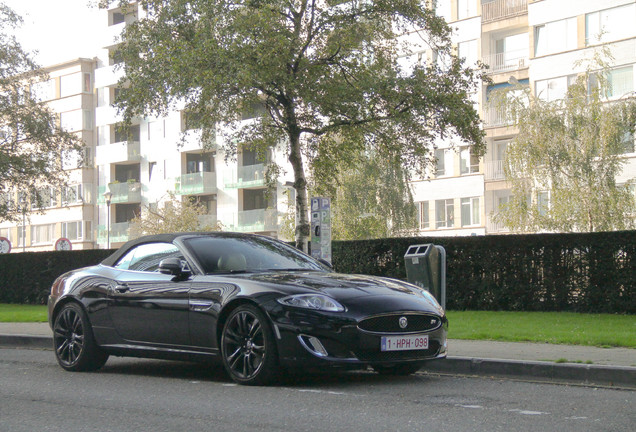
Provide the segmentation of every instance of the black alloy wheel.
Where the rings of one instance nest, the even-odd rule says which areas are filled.
[[[99,369],[104,365],[108,358],[108,354],[105,353],[96,345],[88,319],[83,309],[78,304],[72,303],[68,303],[60,310],[55,319],[53,328],[55,353],[57,360],[61,367],[68,371],[90,371]]]
[[[222,330],[221,344],[223,363],[228,373],[233,380],[241,384],[254,385],[264,385],[269,383],[273,380],[277,367],[277,358],[273,333],[267,318],[259,309],[254,306],[246,304],[238,307],[230,314]]]

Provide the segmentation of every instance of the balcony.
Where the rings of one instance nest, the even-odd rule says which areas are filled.
[[[239,166],[237,170],[236,177],[225,181],[225,188],[242,188],[259,187],[265,185],[265,164],[255,164],[257,165]]]
[[[511,231],[502,223],[500,222],[495,222],[492,217],[493,216],[488,216],[487,219],[486,227],[486,231],[488,234],[495,233],[506,233]]]
[[[274,209],[256,209],[252,210],[242,211],[238,212],[238,224],[232,228],[239,232],[253,232],[274,231],[278,231],[278,211]]]
[[[129,234],[130,222],[124,222],[122,223],[115,223],[110,225],[110,240],[111,244],[114,243],[125,242],[129,240]],[[98,243],[107,243],[108,237],[108,230],[107,226],[103,225],[98,225]]]
[[[482,1],[482,23],[487,23],[522,15],[527,14],[528,10],[528,0],[493,0],[491,1]]]
[[[212,194],[217,192],[216,177],[216,172],[198,172],[196,173],[184,174],[177,178],[175,182],[175,190],[177,195],[191,195]]]
[[[137,162],[141,160],[140,147],[140,143],[137,141],[124,141],[111,144],[96,146],[96,165],[103,165],[127,162]]]
[[[494,54],[484,57],[484,63],[489,66],[488,73],[491,74],[509,72],[527,68],[529,64],[529,56],[527,50],[518,50],[507,52]]]
[[[118,183],[108,183],[108,190],[112,193],[111,204],[126,203],[141,203],[141,182],[132,182]],[[98,191],[98,204],[105,204],[104,194],[106,191],[106,186],[99,186]]]
[[[214,229],[216,228],[218,219],[216,214],[207,214],[205,215],[199,215],[198,217],[199,227],[202,229]]]
[[[515,120],[505,109],[489,108],[485,107],[483,112],[484,118],[484,124],[486,128],[503,127],[507,127],[515,125]]]
[[[120,78],[122,78],[125,74],[124,69],[122,64],[120,67],[115,67],[118,65],[112,65],[110,66],[104,67],[96,69],[94,74],[95,88],[99,88],[111,86],[117,84]]]
[[[496,160],[487,162],[486,163],[485,181],[494,180],[505,180],[504,167],[504,160]]]

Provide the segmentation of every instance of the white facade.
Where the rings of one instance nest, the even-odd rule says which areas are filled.
[[[488,92],[492,89],[518,82],[529,87],[538,96],[553,100],[562,97],[575,76],[585,71],[585,63],[575,67],[575,62],[591,58],[594,49],[601,45],[608,45],[614,58],[615,94],[611,96],[617,98],[635,91],[636,39],[636,0],[435,0],[438,13],[446,18],[454,29],[453,41],[460,56],[466,58],[467,64],[473,64],[477,58],[489,66],[490,86],[483,85],[480,94],[475,95],[486,133],[487,152],[479,162],[473,160],[470,164],[474,169],[466,169],[468,157],[457,145],[442,152],[450,143],[442,143],[436,153],[440,175],[432,174],[430,178],[413,182],[414,198],[420,209],[420,234],[425,235],[473,235],[502,233],[507,231],[504,227],[493,222],[492,218],[499,206],[508,201],[510,190],[503,176],[503,162],[507,145],[517,132],[496,110],[488,108]],[[618,181],[623,182],[636,177],[636,153],[627,153],[625,167]]]

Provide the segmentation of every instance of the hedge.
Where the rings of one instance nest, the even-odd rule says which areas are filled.
[[[567,311],[597,313],[636,313],[636,231],[599,233],[511,235],[468,237],[425,237],[333,242],[333,265],[338,272],[359,273],[406,279],[404,255],[410,244],[432,243],[443,246],[447,254],[447,308],[454,310]],[[18,303],[45,304],[51,284],[58,275],[75,268],[98,263],[112,252],[107,250],[86,250],[80,251],[27,253],[0,255],[0,303]]]

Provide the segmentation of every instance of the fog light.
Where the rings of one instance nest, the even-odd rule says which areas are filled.
[[[320,341],[315,337],[303,335],[299,335],[299,339],[302,345],[310,352],[315,355],[319,357],[327,357],[328,353]]]

